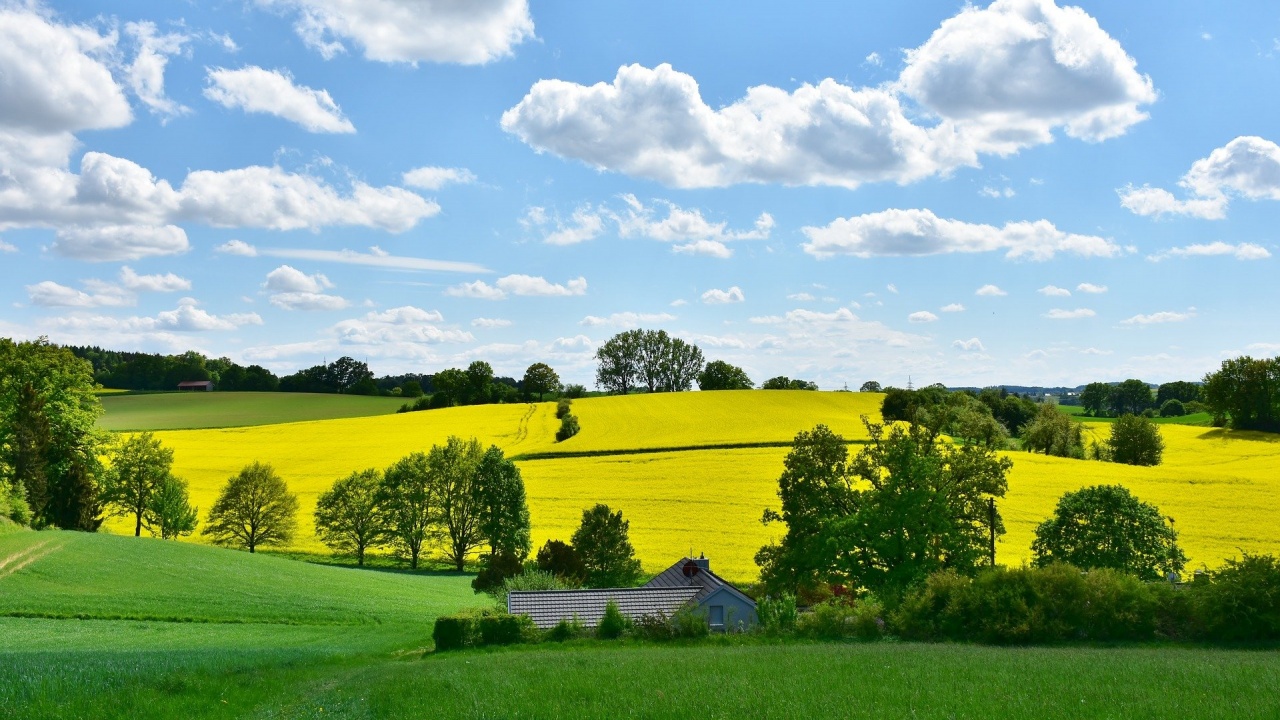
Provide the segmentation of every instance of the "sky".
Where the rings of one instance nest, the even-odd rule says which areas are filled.
[[[837,389],[873,380],[889,385],[1071,385],[1136,377],[1152,382],[1200,378],[1227,357],[1279,355],[1280,8],[1271,2],[997,0],[993,2],[697,2],[595,3],[510,0],[259,0],[55,2],[0,0],[0,335],[150,352],[197,351],[286,373],[348,354],[382,375],[460,367],[478,359],[515,378],[533,361],[551,364],[565,381],[593,385],[595,348],[622,329],[660,327],[745,370],[757,382],[782,374]]]

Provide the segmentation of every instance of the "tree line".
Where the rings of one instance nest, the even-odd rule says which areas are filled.
[[[625,395],[635,391],[654,392],[681,392],[691,390],[695,382],[701,391],[755,389],[755,384],[743,369],[721,360],[706,362],[702,350],[696,345],[670,335],[664,330],[635,329],[616,334],[598,348],[594,356],[597,362],[596,386],[608,393]],[[780,376],[765,380],[760,389],[818,390],[816,383]]]

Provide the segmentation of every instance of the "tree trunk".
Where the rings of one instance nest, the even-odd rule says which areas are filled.
[[[142,514],[140,511],[136,516],[135,537],[140,537],[141,530],[142,524]]]

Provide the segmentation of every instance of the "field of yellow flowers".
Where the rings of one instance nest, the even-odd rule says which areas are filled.
[[[755,577],[754,552],[784,529],[759,523],[764,507],[777,506],[776,487],[786,447],[664,449],[782,442],[822,421],[853,440],[865,437],[859,415],[878,417],[879,394],[747,391],[583,399],[573,404],[583,428],[581,434],[563,443],[554,443],[554,403],[480,406],[386,416],[226,429],[159,432],[157,436],[175,451],[175,471],[190,483],[193,503],[207,511],[226,479],[254,459],[272,463],[300,497],[302,511],[295,549],[325,552],[314,536],[311,515],[317,496],[341,476],[366,467],[384,467],[409,452],[428,449],[453,434],[475,437],[503,448],[509,456],[535,455],[519,462],[528,492],[535,546],[552,537],[568,540],[585,507],[605,501],[631,521],[631,539],[646,569],[655,571],[689,551],[705,552],[723,575],[743,581]],[[1028,559],[1035,526],[1048,516],[1062,493],[1092,484],[1119,483],[1173,518],[1193,567],[1215,566],[1241,550],[1280,552],[1280,436],[1165,424],[1161,429],[1167,446],[1162,466],[1146,468],[1015,453],[1008,495],[1000,505],[1008,531],[998,547],[998,561],[1014,565]],[[618,454],[541,458],[553,452]],[[1091,435],[1104,436],[1107,428],[1094,426]]]

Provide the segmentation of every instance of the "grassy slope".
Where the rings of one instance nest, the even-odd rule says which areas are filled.
[[[106,411],[98,423],[110,431],[237,427],[315,420],[360,417],[394,413],[405,401],[400,398],[370,397],[303,393],[190,392],[126,395],[104,395],[100,399]]]
[[[1162,424],[1200,426],[1210,427],[1212,423],[1212,414],[1207,413],[1197,413],[1176,417],[1156,417],[1151,419],[1157,424]],[[1084,421],[1095,423],[1114,423],[1115,418],[1106,417],[1096,418],[1086,415],[1083,407],[1077,406],[1067,406],[1059,405],[1060,411]]]

